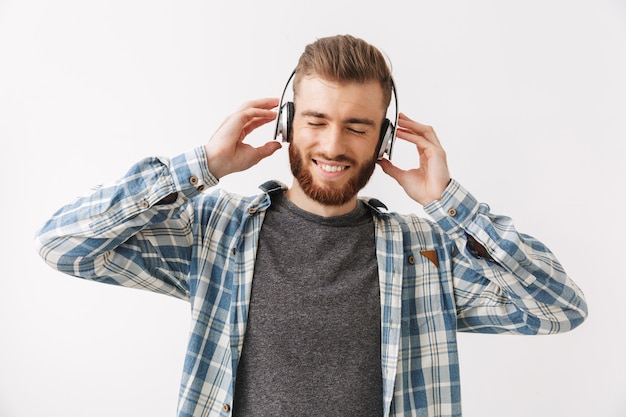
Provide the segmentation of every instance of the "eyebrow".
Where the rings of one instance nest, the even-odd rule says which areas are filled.
[[[357,118],[353,117],[345,120],[346,123],[351,124],[360,124],[375,127],[376,123],[372,120],[367,118]],[[312,110],[306,110],[300,113],[304,117],[311,117],[329,120],[330,118],[326,115],[327,114]]]

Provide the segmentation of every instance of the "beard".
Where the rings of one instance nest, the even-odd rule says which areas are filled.
[[[291,171],[304,193],[313,200],[324,205],[331,206],[340,206],[350,201],[366,185],[373,173],[376,165],[376,160],[374,156],[360,165],[356,163],[353,159],[343,156],[332,158],[322,155],[319,157],[336,162],[344,162],[350,166],[349,170],[356,170],[345,185],[338,187],[330,185],[320,185],[316,184],[310,169],[304,168],[305,161],[312,161],[313,157],[312,155],[303,156],[299,148],[292,142],[288,148]]]

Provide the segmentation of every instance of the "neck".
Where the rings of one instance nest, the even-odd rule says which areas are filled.
[[[286,195],[290,201],[301,209],[316,215],[324,217],[333,217],[343,215],[349,213],[355,209],[357,205],[357,197],[356,195],[346,203],[342,205],[326,205],[318,202],[307,196],[294,178],[294,180],[291,188],[287,190]]]

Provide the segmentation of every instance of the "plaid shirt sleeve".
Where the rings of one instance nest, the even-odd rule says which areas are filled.
[[[525,334],[546,334],[569,331],[582,323],[587,315],[587,306],[582,292],[568,276],[552,252],[543,244],[534,238],[517,232],[510,218],[492,214],[487,204],[480,204],[457,182],[453,180],[440,199],[425,207],[426,211],[456,244],[457,250],[452,261],[455,294],[458,317],[458,330],[463,331],[490,333],[511,332]]]
[[[191,231],[194,213],[188,200],[205,188],[216,184],[217,180],[209,173],[203,148],[199,147],[187,153],[171,159],[157,157],[144,159],[133,166],[123,178],[112,184],[99,187],[89,194],[60,209],[37,233],[36,246],[43,259],[52,267],[67,274],[92,280],[135,288],[140,288],[185,299],[189,297],[188,278],[192,241]],[[177,198],[172,203],[162,204],[162,200],[168,196]]]

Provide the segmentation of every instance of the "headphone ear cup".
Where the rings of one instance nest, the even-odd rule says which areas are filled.
[[[289,143],[291,143],[292,139],[292,131],[293,121],[295,112],[295,108],[294,103],[290,101],[286,103],[287,118],[286,125],[286,136],[285,141]]]
[[[275,135],[274,139],[276,140],[280,134],[282,141],[287,143],[291,142],[291,138],[292,126],[294,114],[294,106],[293,102],[286,102],[281,106],[278,118]]]
[[[381,129],[379,137],[379,141],[377,157],[378,159],[382,159],[387,152],[388,157],[391,158],[391,152],[393,144],[394,134],[395,129],[393,125],[390,120],[386,118],[381,125]]]

